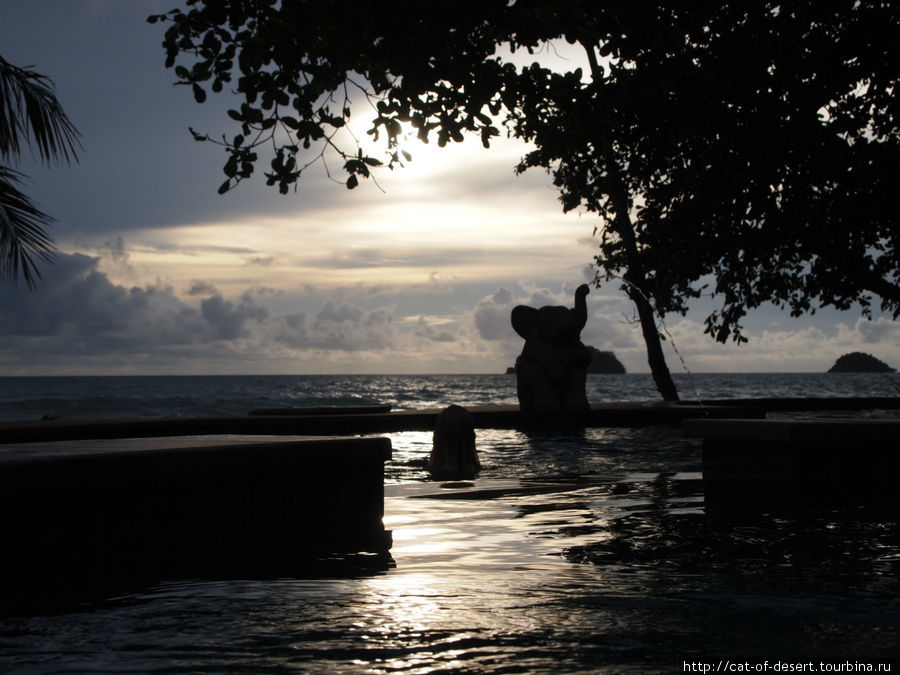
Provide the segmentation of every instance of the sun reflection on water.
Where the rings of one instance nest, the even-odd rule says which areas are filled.
[[[486,468],[468,485],[430,482],[422,462],[430,448],[430,434],[407,432],[391,436],[395,456],[386,468],[384,525],[393,532],[395,568],[363,575],[233,580],[195,580],[163,584],[129,599],[68,617],[38,618],[0,625],[0,671],[55,672],[63,657],[69,669],[85,672],[366,672],[373,673],[488,672],[674,672],[687,659],[714,654],[723,659],[785,653],[797,661],[883,658],[900,639],[900,527],[896,510],[792,511],[781,513],[724,513],[704,502],[698,448],[670,429],[602,429],[555,439],[502,430],[478,431],[479,451]],[[709,642],[711,625],[720,640]]]
[[[718,658],[783,653],[795,660],[885,659],[900,636],[897,512],[870,511],[722,514],[705,506],[699,473],[642,473],[532,479],[479,478],[468,488],[413,481],[385,486],[385,526],[393,531],[395,568],[367,576],[195,581],[163,584],[105,607],[61,617],[39,617],[0,625],[0,671],[57,672],[61,657],[69,669],[85,672],[365,672],[370,673],[491,672],[674,672],[685,659],[713,653]],[[709,643],[710,625],[721,641]]]
[[[580,507],[554,513],[549,521],[536,508],[531,514],[521,511],[531,500],[530,496],[515,493],[523,487],[518,481],[476,481],[477,499],[460,498],[466,490],[448,490],[435,483],[387,486],[384,525],[393,531],[395,570],[360,581],[365,620],[358,626],[366,640],[382,645],[365,666],[372,672],[428,672],[438,667],[445,669],[483,667],[500,664],[513,636],[545,636],[554,620],[556,599],[561,588],[578,588],[598,578],[595,570],[565,561],[548,533],[545,537],[533,535],[570,518]],[[403,650],[403,656],[386,657],[384,645]]]

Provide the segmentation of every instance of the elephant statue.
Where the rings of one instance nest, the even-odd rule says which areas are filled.
[[[576,289],[574,307],[548,306],[537,308],[521,305],[515,307],[510,315],[513,329],[526,341],[521,353],[516,361],[517,391],[521,413],[583,413],[590,409],[585,392],[587,368],[591,359],[589,351],[580,340],[580,334],[587,321],[586,297],[590,286],[583,284]]]

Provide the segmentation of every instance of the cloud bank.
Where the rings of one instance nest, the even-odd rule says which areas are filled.
[[[430,287],[408,288],[401,304],[398,294],[377,288],[343,289],[342,293],[289,296],[256,284],[231,297],[199,278],[181,289],[159,282],[134,286],[115,281],[103,269],[108,260],[81,253],[60,253],[55,264],[44,268],[42,285],[35,291],[12,285],[0,285],[0,368],[3,374],[319,373],[502,372],[513,363],[523,343],[508,323],[514,305],[572,304],[571,283],[554,290],[524,282],[500,286],[460,307],[461,289],[451,285],[437,293]],[[751,333],[748,345],[719,345],[704,335],[702,321],[686,318],[667,324],[668,363],[673,371],[824,371],[842,352],[867,351],[895,366],[900,362],[900,325],[885,318],[837,324],[833,330],[807,325],[771,327]],[[586,344],[613,350],[631,372],[647,372],[639,328],[629,320],[627,303],[613,292],[593,292],[589,297],[589,321],[581,337]],[[123,259],[121,252],[108,257]]]

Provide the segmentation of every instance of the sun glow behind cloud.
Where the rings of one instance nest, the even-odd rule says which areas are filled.
[[[248,215],[232,221],[198,223],[134,231],[128,234],[132,265],[181,286],[186,278],[204,278],[222,288],[235,288],[254,275],[265,276],[265,284],[286,291],[299,283],[312,282],[327,288],[353,284],[405,284],[423,281],[436,272],[470,282],[509,279],[551,279],[563,274],[566,278],[581,279],[583,267],[590,261],[591,247],[584,244],[593,227],[591,219],[563,214],[545,173],[537,172],[517,177],[511,171],[524,146],[501,138],[491,152],[470,141],[445,148],[424,145],[407,167],[377,172],[378,186],[369,180],[352,192],[314,176],[312,190],[331,190],[334,200],[326,206],[307,207],[302,184],[297,195],[271,195],[271,199],[296,199],[297,207],[293,213]]]

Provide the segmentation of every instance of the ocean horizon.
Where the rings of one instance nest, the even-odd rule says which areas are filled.
[[[517,403],[515,375],[495,374],[213,375],[66,375],[0,376],[0,421],[37,420],[45,418],[84,419],[244,415],[255,409],[318,406],[388,405],[397,410],[443,407],[450,405],[508,405]],[[683,401],[699,402],[723,399],[813,397],[900,397],[900,373],[676,373],[672,375]],[[629,373],[620,375],[589,374],[587,381],[587,399],[592,402],[617,402],[661,400],[650,373]]]

